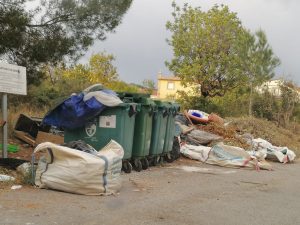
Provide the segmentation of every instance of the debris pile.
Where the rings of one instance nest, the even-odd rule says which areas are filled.
[[[0,158],[0,189],[8,188],[8,187],[14,190],[22,188],[22,185],[19,184],[23,184],[30,180],[30,178],[31,177],[24,176],[26,175],[22,173],[22,169],[25,168],[25,165],[28,164],[30,165],[30,163],[24,160],[17,159],[11,158]],[[28,178],[29,180],[25,180]]]
[[[294,152],[286,147],[280,147],[274,146],[269,142],[261,138],[254,138],[251,134],[238,135],[234,127],[231,126],[221,118],[215,114],[211,114],[209,115],[201,111],[193,110],[188,110],[176,117],[176,129],[180,134],[180,151],[184,156],[209,164],[217,165],[225,167],[246,167],[250,168],[271,170],[272,168],[270,164],[265,160],[270,160],[284,163],[293,162],[296,156]],[[210,115],[214,115],[215,119],[211,120],[208,119]],[[201,120],[193,118],[200,116]],[[204,122],[203,118],[208,118]],[[225,141],[228,144],[224,144]]]

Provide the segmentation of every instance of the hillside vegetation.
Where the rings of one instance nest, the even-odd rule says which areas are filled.
[[[254,118],[248,117],[241,117],[239,118],[228,118],[229,121],[232,121],[230,126],[235,126],[238,132],[243,133],[250,133],[256,138],[260,137],[268,141],[274,145],[279,146],[286,146],[292,150],[299,156],[300,152],[300,123],[294,123],[285,128],[277,126],[274,122],[263,119]]]

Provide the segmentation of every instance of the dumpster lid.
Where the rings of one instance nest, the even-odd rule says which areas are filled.
[[[134,102],[140,103],[142,105],[147,106],[151,106],[149,105],[153,106],[156,106],[155,102],[151,99],[149,98],[140,97],[138,98],[134,98]]]
[[[166,102],[164,102],[160,100],[153,100],[158,108],[163,109],[169,109],[170,107],[170,105]]]
[[[170,111],[174,111],[172,112],[176,113],[180,111],[180,105],[178,103],[172,102],[168,102],[170,105]]]
[[[124,102],[128,102],[126,103],[133,102],[138,103],[142,105],[149,106],[151,105],[154,106],[156,105],[152,99],[150,98],[150,94],[140,93],[131,93],[119,92],[118,95],[123,101]]]
[[[119,98],[150,98],[150,94],[144,93],[138,93],[122,92],[117,92]]]

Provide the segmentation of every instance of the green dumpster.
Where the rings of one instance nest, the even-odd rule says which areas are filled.
[[[163,150],[165,139],[168,115],[168,105],[167,105],[161,101],[157,100],[154,100],[155,103],[157,108],[153,115],[152,127],[151,140],[150,149],[148,159],[151,165],[155,166],[160,160]]]
[[[172,162],[174,160],[171,154],[172,149],[173,145],[174,138],[175,132],[175,117],[180,108],[180,106],[179,105],[175,103],[167,102],[168,107],[167,107],[169,111],[167,122],[167,126],[166,130],[165,139],[163,150],[163,155],[164,159],[168,162]]]
[[[139,98],[134,98],[134,102],[141,104],[141,108],[139,112],[136,117],[135,124],[134,139],[134,143],[132,151],[132,160],[133,166],[136,171],[141,171],[141,169],[146,169],[149,167],[149,163],[147,157],[149,154],[151,139],[152,126],[153,114],[156,107],[154,101],[149,98],[141,97],[137,97]]]
[[[136,114],[139,109],[139,104],[133,103],[123,103],[118,106],[107,108],[101,112],[101,114],[90,121],[82,128],[71,130],[65,130],[64,141],[66,143],[72,141],[78,140],[82,140],[89,144],[98,151],[110,142],[111,138],[116,141],[122,146],[124,150],[123,165],[123,169],[126,173],[130,173],[132,169],[132,164],[128,161],[131,159],[132,153],[133,137],[134,133],[135,119]]]
[[[153,115],[156,105],[153,100],[151,100],[149,94],[133,93],[126,93],[118,93],[118,96],[125,102],[132,102],[139,103],[141,106],[140,110],[136,116],[135,120],[134,137],[134,142],[132,150],[132,164],[134,169],[139,172],[143,169],[147,169],[149,167],[149,163],[147,157],[149,154],[151,139],[152,125],[152,121]]]

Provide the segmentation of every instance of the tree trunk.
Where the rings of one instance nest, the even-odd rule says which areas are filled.
[[[253,84],[254,83],[250,82],[250,92],[249,107],[249,116],[252,117],[253,111],[252,113],[253,98]]]

